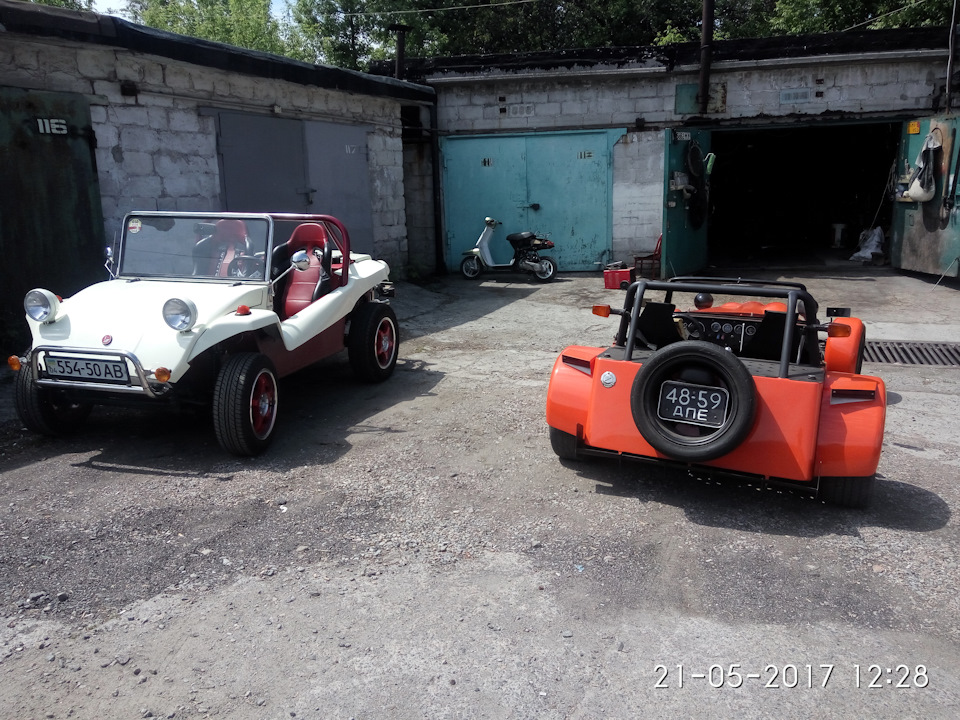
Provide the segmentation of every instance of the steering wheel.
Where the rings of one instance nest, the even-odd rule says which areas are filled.
[[[227,276],[237,278],[262,279],[264,274],[265,267],[265,263],[263,259],[257,257],[246,255],[237,255],[230,263],[227,270]]]

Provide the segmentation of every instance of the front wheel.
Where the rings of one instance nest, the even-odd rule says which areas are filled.
[[[92,403],[71,402],[62,392],[48,388],[39,387],[34,380],[28,361],[15,375],[15,407],[21,421],[30,431],[49,436],[58,436],[72,433],[81,427],[92,410]]]
[[[387,379],[392,373],[396,365],[400,338],[396,316],[391,306],[385,303],[371,301],[365,303],[355,310],[351,319],[348,341],[348,357],[355,374],[361,379],[368,382],[380,382]]]
[[[239,456],[259,455],[272,442],[278,407],[278,385],[275,371],[271,362],[266,356],[256,353],[240,353],[230,357],[221,369],[215,387],[213,401],[213,414],[215,434],[223,450]]]
[[[462,274],[468,279],[476,279],[481,274],[481,267],[480,262],[476,255],[469,255],[461,262],[460,269]]]
[[[557,273],[557,265],[552,257],[540,255],[540,269],[533,273],[539,282],[548,282],[554,279]]]

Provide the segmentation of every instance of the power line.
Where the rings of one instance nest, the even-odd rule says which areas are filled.
[[[424,9],[402,10],[375,12],[365,12],[343,13],[343,17],[386,16],[394,15],[417,14],[441,12],[451,10],[486,8],[492,8],[513,5],[524,4],[538,1],[536,0],[506,0],[505,2],[464,5]]]
[[[874,17],[866,21],[856,24],[841,31],[844,32],[855,29],[862,26],[871,24],[882,18],[898,13],[916,6],[928,0],[917,0],[917,1]]]

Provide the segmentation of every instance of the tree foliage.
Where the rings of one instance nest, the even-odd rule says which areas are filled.
[[[270,0],[131,0],[127,6],[127,14],[135,21],[145,25],[193,37],[208,39],[240,47],[283,55],[288,48],[281,34],[281,23],[270,14]]]
[[[36,2],[36,4],[42,4],[50,6],[83,11],[89,11],[93,10],[93,0],[30,0]]]
[[[285,0],[287,12],[282,19],[271,16],[271,0],[126,0],[126,15],[137,22],[178,33],[317,62],[364,70],[372,60],[392,58],[396,44],[396,25],[404,25],[407,57],[427,57],[547,51],[602,47],[660,45],[701,39],[702,0],[458,0]],[[725,39],[839,32],[853,28],[870,29],[949,25],[953,0],[716,0],[714,37]],[[93,0],[34,0],[45,4],[91,10]]]

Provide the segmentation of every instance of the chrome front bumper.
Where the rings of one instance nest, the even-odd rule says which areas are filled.
[[[126,351],[93,349],[62,346],[38,346],[30,353],[29,364],[31,374],[38,386],[62,389],[73,389],[98,392],[144,395],[151,398],[161,398],[171,391],[172,385],[152,379],[152,371],[145,370],[142,364],[134,354]],[[126,362],[129,379],[128,383],[104,380],[77,380],[53,378],[44,375],[46,364],[41,372],[41,360],[48,355],[78,360],[87,359],[106,359]]]

